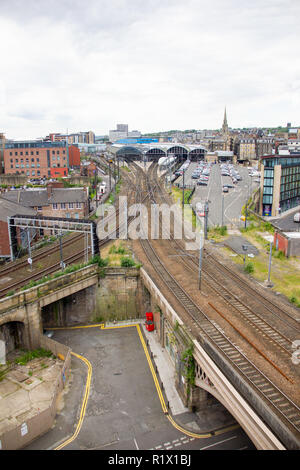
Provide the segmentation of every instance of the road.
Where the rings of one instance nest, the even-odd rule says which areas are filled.
[[[212,166],[208,186],[197,186],[192,201],[193,208],[198,201],[204,202],[207,198],[210,202],[209,203],[208,226],[234,225],[237,226],[243,225],[240,219],[242,207],[244,206],[252,191],[257,188],[258,184],[254,182],[248,174],[248,168],[236,165],[236,166],[242,179],[233,188],[229,188],[229,193],[223,193],[222,188],[224,184],[232,184],[231,178],[227,176],[222,176],[220,166],[217,164]]]
[[[68,345],[77,353],[88,359],[92,367],[91,385],[81,429],[77,437],[64,446],[63,450],[104,450],[108,451],[123,450],[173,450],[254,449],[253,445],[241,428],[225,431],[218,435],[199,439],[185,434],[174,427],[162,410],[161,404],[139,335],[135,327],[106,330],[95,328],[56,330],[53,339]],[[79,414],[84,391],[87,372],[86,367],[78,358],[72,358],[72,382],[68,393],[64,395],[63,406],[58,414],[55,427],[45,435],[35,441],[25,449],[33,450],[54,449],[73,435]]]

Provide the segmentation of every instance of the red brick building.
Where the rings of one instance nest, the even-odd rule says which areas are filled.
[[[4,166],[5,174],[15,174],[24,175],[29,178],[56,177],[63,177],[68,176],[69,161],[68,152],[65,142],[22,141],[6,143],[4,151]]]
[[[69,148],[69,167],[73,168],[75,167],[79,168],[80,166],[80,151],[78,147],[74,145],[69,145],[68,150]]]
[[[37,213],[29,207],[25,207],[17,203],[0,198],[0,258],[6,258],[10,257],[10,245],[9,238],[7,217],[11,217],[15,215],[36,215]],[[21,229],[17,229],[17,233],[18,245],[23,245],[22,240],[23,238]]]
[[[97,167],[95,163],[93,162],[83,162],[80,168],[80,172],[82,176],[87,176],[91,178],[97,175]]]

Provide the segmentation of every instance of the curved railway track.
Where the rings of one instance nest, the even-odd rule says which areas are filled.
[[[19,289],[26,285],[31,281],[37,280],[49,275],[61,269],[60,261],[58,261],[33,273],[27,274],[19,280],[11,282],[0,289],[0,298],[4,296],[8,293]],[[119,214],[123,208],[118,206],[114,215],[106,217],[106,223],[109,223],[111,217],[116,217],[117,225],[105,238],[99,240],[99,248],[103,247],[109,242],[118,237],[125,224],[129,224],[134,218],[134,216],[128,217],[127,222],[123,221],[120,225],[119,220]],[[28,266],[27,258],[23,260],[11,263],[0,271],[0,277],[10,274],[18,270]],[[60,247],[58,243],[37,253],[33,256],[33,262],[35,263],[49,256],[59,253]],[[76,252],[64,258],[64,264],[71,264],[83,260],[86,254],[86,250],[76,249]],[[127,182],[129,189],[128,193],[129,197],[129,201],[133,202],[135,196],[134,183],[135,170],[131,176],[124,173],[124,178]],[[75,234],[63,242],[63,249],[76,243],[83,238],[83,234]],[[132,167],[136,170],[138,168]]]
[[[148,260],[153,269],[163,283],[180,304],[185,312],[187,324],[191,326],[199,339],[200,343],[203,343],[203,339],[212,345],[229,362],[230,366],[242,376],[252,388],[273,410],[281,423],[283,423],[297,435],[300,431],[300,407],[295,403],[266,376],[225,334],[216,322],[208,317],[208,315],[192,300],[190,296],[177,281],[163,263],[151,242],[147,239],[140,239],[139,241]],[[255,317],[255,328],[259,329],[259,334],[268,334],[271,339],[286,353],[290,354],[290,339],[286,337],[264,322],[258,324],[259,320]],[[149,180],[151,177],[151,172],[146,183],[150,200],[156,203],[155,194],[158,190],[156,185],[153,186]],[[248,307],[243,305],[244,312],[241,311],[241,303],[238,303],[239,312],[246,316],[249,322],[254,321],[252,317],[250,319]],[[141,194],[142,190],[140,190],[137,195],[141,200]],[[223,291],[222,294],[228,296],[228,291]],[[232,295],[229,300],[232,302]]]
[[[219,294],[228,304],[232,298],[231,306],[236,309],[250,321],[254,322],[257,315],[257,326],[265,322],[266,328],[275,328],[270,324],[270,320],[267,320],[260,315],[268,316],[272,315],[288,326],[299,336],[300,332],[300,318],[295,311],[295,316],[280,307],[270,299],[266,299],[258,289],[256,289],[236,273],[220,262],[215,256],[205,251],[206,256],[203,261],[202,270],[202,275],[207,284],[214,289],[217,285]],[[183,257],[182,262],[186,265],[191,266],[194,272],[198,272],[199,262],[198,252],[194,254],[196,255],[187,262]],[[160,197],[164,202],[169,203],[169,202],[155,178],[151,175],[152,179],[151,183],[155,188]],[[171,241],[176,244],[178,248],[184,251],[184,245],[181,240],[178,240],[172,237]],[[241,290],[236,294],[229,289],[234,285]],[[291,342],[298,337],[285,340],[290,343],[289,354],[291,350]],[[240,298],[247,293],[247,303]],[[281,342],[284,343],[284,337]],[[259,312],[256,311],[259,307]]]

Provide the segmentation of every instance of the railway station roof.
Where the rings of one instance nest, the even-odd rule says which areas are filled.
[[[114,154],[121,153],[125,153],[134,152],[143,154],[153,150],[160,150],[168,154],[173,148],[178,147],[184,150],[189,153],[192,151],[197,150],[208,151],[204,146],[200,145],[180,144],[182,143],[172,142],[166,143],[158,142],[160,143],[142,144],[132,144],[128,145],[124,144],[113,144],[109,146],[109,151]]]

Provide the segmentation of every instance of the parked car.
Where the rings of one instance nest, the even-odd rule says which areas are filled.
[[[197,183],[197,185],[203,185],[207,186],[208,185],[207,181],[203,180],[199,180]]]
[[[227,192],[225,193],[229,192],[229,190],[227,186],[223,186],[223,192]]]
[[[294,222],[300,223],[300,212],[297,212],[294,216],[293,221],[294,219]]]

